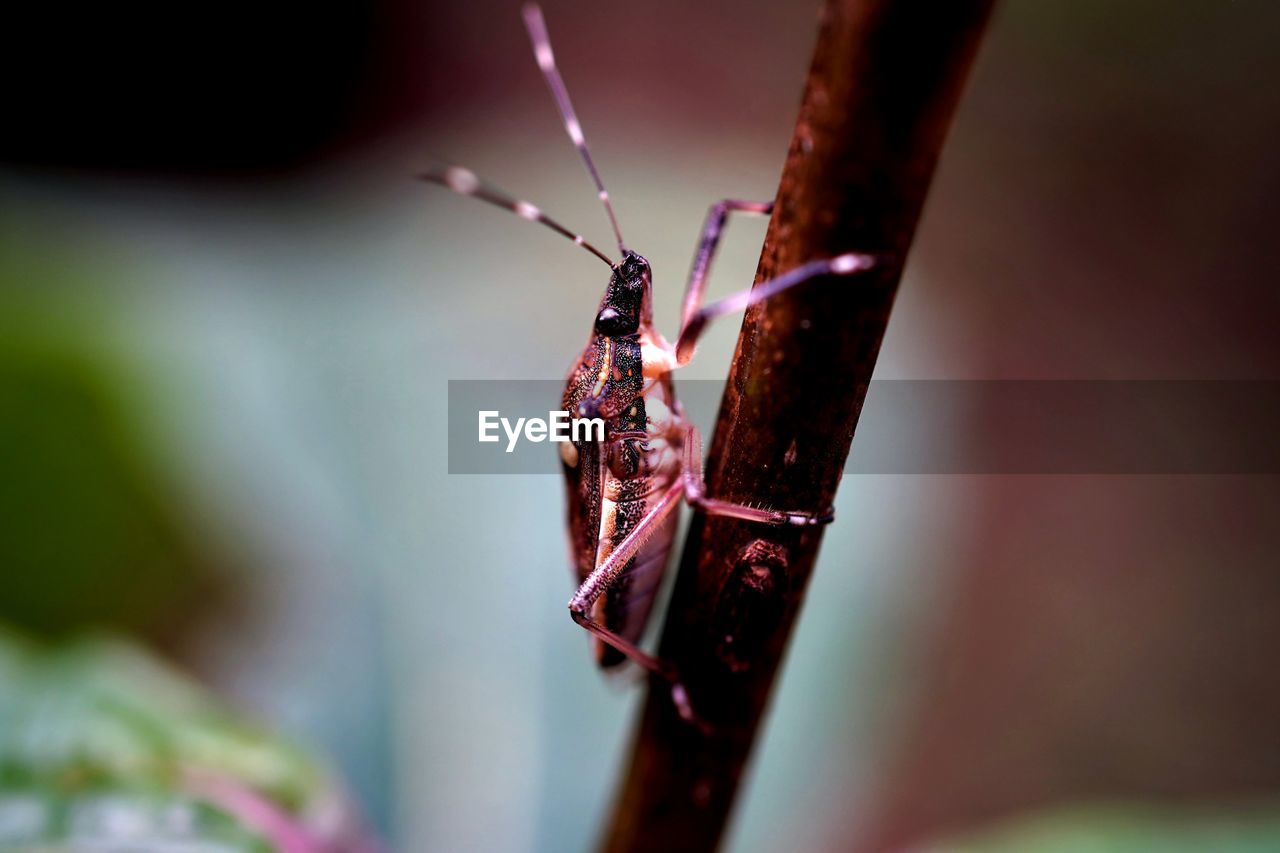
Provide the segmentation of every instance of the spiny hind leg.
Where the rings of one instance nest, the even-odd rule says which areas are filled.
[[[690,424],[685,432],[683,440],[683,476],[685,497],[690,504],[710,514],[775,525],[791,525],[808,526],[829,523],[834,520],[833,509],[818,515],[805,512],[772,510],[747,506],[712,498],[706,497],[702,468],[702,454],[700,434],[696,427]]]
[[[662,496],[636,526],[588,576],[578,589],[568,605],[573,620],[603,642],[612,647],[643,668],[660,676],[670,684],[672,699],[681,717],[687,721],[701,725],[691,706],[687,693],[676,670],[672,665],[645,652],[633,643],[610,630],[591,617],[591,610],[596,601],[614,584],[629,560],[634,557],[650,534],[656,531],[677,507],[684,489],[684,483],[678,480]]]

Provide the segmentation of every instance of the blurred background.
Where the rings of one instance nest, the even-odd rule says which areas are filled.
[[[216,5],[21,6],[6,12],[0,181],[0,625],[39,643],[105,633],[126,638],[209,685],[231,706],[325,755],[391,850],[567,851],[591,846],[627,751],[638,691],[601,680],[563,606],[571,591],[559,482],[547,476],[448,476],[445,441],[447,379],[558,378],[585,340],[604,281],[597,260],[512,217],[409,179],[439,159],[461,162],[607,246],[609,229],[534,65],[515,4],[345,0],[325,5],[233,1]],[[1269,476],[847,476],[726,849],[1280,850],[1279,483]],[[1280,6],[1262,1],[1005,0],[998,8],[940,165],[879,363],[877,378],[1280,379],[1280,299],[1273,248],[1280,200]],[[817,2],[545,2],[561,66],[628,238],[655,265],[659,324],[673,334],[683,279],[706,206],[719,199],[773,197],[816,29]],[[765,223],[735,222],[711,287],[724,294],[751,281]],[[723,377],[737,331],[732,321],[712,331],[689,376]]]

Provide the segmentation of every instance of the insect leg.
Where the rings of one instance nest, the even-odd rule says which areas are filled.
[[[765,300],[791,287],[798,285],[818,276],[829,275],[847,275],[865,271],[873,267],[877,260],[869,254],[847,253],[832,258],[808,262],[774,278],[700,308],[691,315],[681,328],[675,349],[677,364],[682,367],[691,359],[696,343],[708,322],[719,317],[741,311],[752,305]]]
[[[701,438],[696,426],[690,424],[684,436],[683,481],[686,500],[692,505],[712,515],[717,515],[776,525],[788,524],[805,526],[830,523],[835,518],[832,509],[820,515],[803,512],[790,512],[751,507],[706,497],[702,468]]]
[[[755,202],[727,199],[715,204],[710,208],[703,226],[700,243],[691,268],[683,302],[681,318],[681,328],[685,326],[701,304],[712,259],[717,249],[730,212],[741,212],[767,216],[773,211],[773,202]]]
[[[568,606],[573,620],[602,641],[608,644],[642,667],[662,677],[671,684],[672,698],[681,717],[691,722],[698,722],[674,667],[643,651],[634,644],[595,621],[589,614],[594,603],[611,586],[627,563],[636,553],[647,537],[658,528],[678,504],[685,485],[678,481],[668,489],[653,507],[613,551],[593,570],[574,595]]]

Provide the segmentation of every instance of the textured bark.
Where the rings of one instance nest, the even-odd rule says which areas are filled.
[[[757,275],[757,283],[812,259],[853,251],[877,253],[883,262],[867,275],[812,281],[747,311],[706,467],[709,495],[733,501],[821,513],[833,503],[907,253],[948,125],[993,0],[828,0]],[[822,528],[775,527],[697,515],[692,524],[660,643],[660,654],[679,668],[697,711],[712,727],[704,732],[679,720],[664,684],[651,684],[630,763],[603,846],[608,851],[708,851],[718,846],[821,540]]]

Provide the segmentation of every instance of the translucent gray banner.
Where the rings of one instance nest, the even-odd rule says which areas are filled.
[[[883,380],[872,381],[845,471],[854,474],[1280,474],[1280,381],[1007,381]],[[519,418],[548,420],[559,407],[564,380],[451,380],[448,385],[448,462],[450,474],[558,474],[560,446],[523,429],[512,439]],[[724,382],[687,379],[677,383],[677,393],[688,414],[706,431],[715,418]],[[481,412],[488,412],[488,435],[498,440],[479,442]]]

